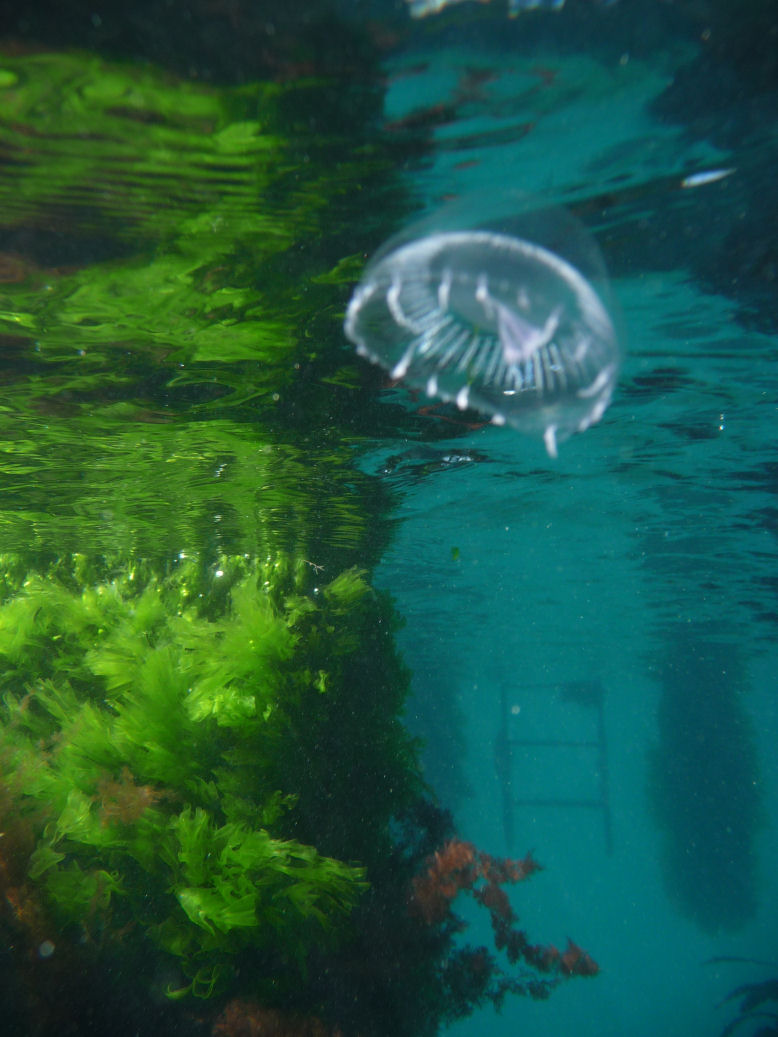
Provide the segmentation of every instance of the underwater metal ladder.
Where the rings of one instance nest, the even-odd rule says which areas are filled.
[[[514,832],[514,812],[516,807],[589,809],[601,812],[606,850],[609,855],[613,852],[612,820],[609,799],[609,776],[607,743],[604,710],[604,688],[599,680],[581,680],[524,685],[522,690],[558,688],[563,698],[595,711],[595,737],[580,739],[527,738],[514,737],[511,728],[512,714],[508,707],[505,687],[501,685],[501,717],[494,748],[495,767],[502,791],[503,825],[509,853],[513,852]],[[525,797],[514,795],[514,749],[547,748],[563,750],[591,749],[595,752],[597,780],[596,795],[576,797]]]

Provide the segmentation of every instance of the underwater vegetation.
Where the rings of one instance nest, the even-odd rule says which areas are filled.
[[[757,1037],[776,1037],[778,1033],[778,975],[765,980],[746,983],[735,988],[724,998],[719,1007],[738,1001],[738,1013],[721,1031],[720,1037],[728,1037],[744,1028],[744,1032]],[[710,960],[707,964],[729,963],[734,962],[749,965],[775,967],[775,963],[741,958],[718,957]]]
[[[537,999],[546,999],[562,977],[598,975],[599,967],[587,953],[569,939],[565,952],[560,952],[553,946],[533,946],[516,924],[518,920],[503,885],[523,881],[542,868],[529,853],[524,859],[502,860],[478,850],[470,843],[454,837],[432,856],[425,871],[415,877],[412,884],[412,908],[429,925],[439,924],[448,918],[453,928],[462,923],[452,914],[452,904],[460,892],[466,892],[489,913],[497,950],[504,951],[510,964],[523,963],[528,969],[521,978],[500,976],[496,981],[487,968],[488,955],[484,947],[470,953],[470,965],[496,985],[482,990],[481,994],[499,1005],[507,992],[522,993]]]
[[[214,1025],[212,1032],[214,1037],[261,1037],[266,1034],[275,1037],[341,1037],[341,1030],[328,1028],[321,1020],[314,1016],[302,1016],[296,1013],[283,1013],[276,1010],[264,1008],[249,1001],[235,1000],[228,1004]]]
[[[380,775],[391,772],[399,790],[410,786],[399,771],[411,748],[396,721],[372,717],[370,759],[360,758],[359,739],[345,743],[341,774],[334,755],[310,752],[311,739],[326,742],[335,721],[343,738],[349,727],[339,714],[350,691],[343,674],[359,652],[368,586],[358,571],[345,572],[322,590],[320,604],[293,591],[294,579],[280,559],[268,566],[224,559],[211,578],[217,586],[205,596],[195,562],[184,562],[164,581],[129,570],[109,582],[79,588],[57,576],[28,575],[19,593],[0,608],[0,655],[2,659],[3,729],[0,741],[6,826],[22,829],[33,846],[26,873],[59,930],[72,928],[80,940],[146,944],[177,962],[181,977],[176,993],[211,994],[234,968],[235,959],[248,945],[270,957],[280,955],[290,978],[302,969],[310,949],[327,941],[364,889],[365,868],[326,856],[309,844],[312,837],[335,852],[349,848],[366,861],[387,818],[381,804]],[[370,816],[336,815],[346,802],[337,785],[353,779],[357,805],[365,782],[371,783]]]
[[[728,1037],[743,1026],[758,1027],[751,1031],[757,1037],[774,1037],[778,1032],[778,978],[762,982],[746,984],[735,989],[727,996],[726,1001],[739,1001],[739,1012],[736,1018],[722,1030],[721,1037]]]
[[[181,81],[145,63],[110,62],[88,53],[22,53],[11,47],[0,68],[0,135],[6,161],[0,179],[4,241],[0,327],[8,358],[0,436],[2,480],[0,594],[0,990],[10,1030],[37,1037],[286,1033],[351,1037],[421,1037],[511,992],[534,995],[591,966],[576,948],[542,958],[519,932],[502,886],[518,880],[518,863],[497,862],[473,849],[470,865],[448,869],[459,843],[443,812],[431,804],[402,714],[409,676],[395,649],[395,610],[368,578],[388,539],[389,494],[353,464],[363,426],[375,432],[375,413],[358,400],[363,376],[340,331],[347,290],[399,201],[392,156],[375,142],[381,93],[368,78],[353,85],[313,76],[220,89],[205,75]],[[491,914],[497,954],[468,947],[453,905],[468,895]],[[436,889],[449,891],[434,918],[418,908]],[[362,201],[357,208],[348,185],[359,181]]]
[[[262,554],[292,545],[330,571],[374,563],[386,541],[375,519],[387,502],[375,480],[371,487],[353,465],[353,444],[372,398],[361,392],[356,360],[341,338],[342,310],[363,232],[347,210],[344,185],[358,174],[366,195],[383,200],[388,159],[377,153],[369,168],[353,159],[360,125],[310,131],[306,115],[313,103],[323,112],[335,87],[308,80],[287,86],[258,81],[233,89],[176,79],[153,67],[106,61],[91,53],[2,55],[0,63],[0,330],[4,353],[4,405],[0,413],[0,473],[5,493],[0,514],[3,549],[61,555],[85,550],[111,554],[114,550],[163,562],[185,548]],[[369,91],[361,90],[348,111],[371,111]]]
[[[532,945],[521,929],[504,887],[522,881],[541,868],[530,854],[522,860],[501,860],[483,852],[452,834],[449,817],[429,804],[420,804],[404,819],[400,836],[380,883],[367,892],[357,912],[361,919],[353,944],[331,957],[325,982],[331,991],[346,974],[340,1018],[343,1025],[326,1026],[318,1016],[278,1015],[249,1000],[231,1000],[215,1024],[214,1034],[244,1037],[265,1032],[316,1037],[338,1037],[347,1034],[423,1035],[433,1037],[443,1026],[470,1015],[477,1008],[492,1005],[499,1009],[509,993],[544,1001],[559,983],[575,976],[595,976],[599,970],[592,958],[571,940],[563,953],[552,946]],[[460,895],[469,896],[490,915],[495,951],[504,956],[507,966],[499,966],[496,955],[485,946],[471,947],[459,939],[468,926],[453,910]],[[433,844],[443,837],[438,849],[419,862],[419,850],[424,843]]]
[[[339,303],[332,288],[313,279],[331,274],[328,258],[298,260],[296,253],[327,205],[337,205],[343,184],[321,163],[312,163],[308,180],[295,179],[293,187],[280,177],[280,166],[295,162],[299,147],[326,152],[339,146],[338,134],[299,141],[297,105],[306,106],[308,85],[285,91],[267,82],[223,91],[199,84],[172,79],[155,69],[108,63],[91,54],[3,55],[0,70],[0,141],[5,162],[15,175],[0,175],[0,200],[3,205],[0,329],[21,343],[34,341],[35,375],[41,366],[72,362],[71,390],[130,388],[150,361],[157,361],[177,389],[212,386],[202,405],[230,396],[272,413],[298,370],[290,360],[313,317],[300,297],[314,292],[318,329],[335,326]],[[330,232],[333,259],[344,260],[338,227]]]
[[[53,564],[47,573],[24,572],[18,559],[4,558],[5,600],[0,607],[1,770],[0,927],[15,950],[14,965],[41,1033],[56,1032],[63,1021],[41,993],[40,974],[77,992],[68,975],[92,970],[102,998],[129,983],[135,1003],[151,996],[157,1017],[167,1019],[176,1000],[192,1032],[261,1033],[250,1021],[260,1017],[309,1020],[280,1033],[433,1034],[443,1020],[462,1017],[482,1003],[500,1004],[508,992],[544,998],[563,977],[596,974],[594,961],[572,943],[565,952],[532,945],[519,929],[503,885],[523,880],[539,868],[533,859],[500,862],[452,836],[439,812],[425,803],[413,745],[399,720],[408,677],[393,650],[391,610],[357,569],[314,588],[309,564],[284,557],[261,561],[233,555],[210,567],[185,558],[162,577],[138,565],[112,568],[77,557]],[[503,972],[487,950],[457,944],[464,925],[453,913],[453,902],[462,891],[490,913],[496,947],[517,970]]]

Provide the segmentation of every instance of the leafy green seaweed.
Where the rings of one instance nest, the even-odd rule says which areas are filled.
[[[395,974],[395,961],[381,962],[374,981],[360,983],[365,955],[350,964],[371,911],[405,931],[407,886],[398,873],[397,827],[422,793],[416,749],[400,721],[409,679],[393,644],[397,617],[366,577],[387,543],[389,489],[355,465],[355,450],[375,428],[361,374],[340,329],[349,285],[392,216],[382,200],[404,196],[374,120],[382,100],[377,74],[354,84],[318,76],[224,87],[82,52],[42,54],[32,50],[0,55],[0,224],[0,335],[7,364],[0,415],[0,541],[0,724],[0,930],[15,943],[9,987],[22,983],[24,1025],[56,1034],[104,1009],[119,1018],[126,1003],[159,1006],[158,990],[179,998],[237,996],[340,1018],[347,999],[368,1016],[374,982]],[[35,974],[47,961],[62,979],[60,988]],[[56,944],[53,962],[37,951]]]
[[[30,574],[0,608],[3,782],[14,811],[32,825],[36,838],[27,874],[60,924],[93,939],[109,940],[126,933],[178,959],[192,993],[209,994],[231,975],[236,955],[249,948],[272,956],[299,973],[311,950],[348,931],[348,915],[365,888],[365,867],[322,853],[315,845],[318,826],[322,842],[383,852],[389,815],[411,794],[412,747],[393,715],[398,701],[360,717],[380,763],[394,769],[395,791],[371,788],[372,821],[358,816],[362,840],[342,835],[356,826],[344,820],[361,794],[348,788],[365,765],[358,746],[343,742],[340,763],[326,748],[343,735],[339,722],[357,690],[349,686],[348,666],[361,651],[364,628],[380,619],[380,605],[360,571],[345,571],[314,595],[304,592],[309,566],[281,557],[261,563],[238,555],[205,572],[196,560],[184,560],[164,579],[127,567],[108,580],[79,586],[76,577],[91,567],[83,558],[51,574]],[[317,783],[325,787],[329,818],[317,826]],[[317,758],[300,751],[311,737],[321,746]],[[304,829],[311,843],[292,837],[295,826]]]

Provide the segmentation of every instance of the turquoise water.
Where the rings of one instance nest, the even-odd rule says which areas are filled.
[[[698,1035],[718,1033],[730,1016],[718,1003],[733,986],[771,972],[743,964],[705,962],[720,955],[775,960],[778,895],[775,872],[777,803],[774,603],[775,531],[776,310],[773,295],[750,305],[714,290],[700,272],[700,248],[715,248],[716,281],[739,288],[738,258],[723,242],[758,181],[775,131],[772,117],[736,145],[724,148],[725,128],[742,113],[735,104],[699,134],[658,114],[657,100],[699,48],[671,36],[651,55],[574,53],[550,36],[535,48],[494,35],[489,42],[454,24],[391,62],[386,111],[394,120],[425,107],[458,102],[457,117],[435,127],[428,161],[408,175],[423,207],[431,210],[445,196],[482,191],[485,201],[504,183],[574,207],[581,200],[604,249],[623,323],[627,352],[620,388],[600,424],[563,444],[551,463],[540,445],[492,425],[445,436],[445,424],[429,419],[439,456],[394,463],[390,477],[402,488],[399,532],[379,571],[408,621],[400,641],[414,673],[416,724],[429,740],[427,767],[439,788],[455,802],[463,834],[496,854],[534,852],[547,869],[513,894],[521,919],[560,943],[570,933],[595,955],[603,971],[595,983],[571,984],[546,1003],[510,1003],[501,1016],[479,1017],[453,1028],[461,1034]],[[604,746],[546,743],[597,742],[596,708],[564,698],[566,684],[595,681],[603,691]],[[513,740],[508,778],[494,766],[505,705]],[[569,799],[604,800],[612,822],[612,847],[608,847],[601,808],[564,805]],[[505,799],[564,801],[558,805],[512,804],[513,845],[506,844]],[[733,171],[694,188],[681,185],[694,171]],[[401,442],[378,447],[368,470],[401,453]]]
[[[570,936],[599,962],[598,977],[561,984],[548,1001],[514,1000],[451,1027],[452,1034],[705,1037],[720,1033],[737,1008],[720,1003],[735,986],[773,977],[778,969],[776,602],[778,356],[775,149],[778,86],[769,51],[750,45],[776,25],[758,2],[748,8],[756,31],[718,5],[568,3],[508,20],[504,4],[454,4],[439,15],[412,22],[403,7],[338,5],[356,36],[318,38],[306,16],[300,53],[276,59],[268,12],[218,11],[219,59],[194,73],[155,31],[151,55],[176,73],[137,61],[112,74],[97,68],[100,24],[70,65],[18,70],[18,42],[5,48],[16,63],[0,88],[32,84],[44,100],[20,113],[3,113],[2,349],[7,377],[3,411],[2,549],[40,558],[85,550],[155,559],[294,548],[310,567],[311,585],[353,564],[369,567],[406,622],[396,637],[413,677],[407,725],[423,738],[426,779],[464,837],[498,857],[532,853],[545,868],[510,893],[530,937],[563,947]],[[596,238],[608,269],[625,362],[610,406],[598,424],[562,443],[554,460],[539,442],[396,385],[355,356],[341,329],[345,307],[368,256],[391,233],[458,200],[486,208],[507,188],[571,210]],[[485,912],[473,912],[471,941],[492,943]],[[257,40],[240,29],[261,20],[261,75],[249,61]],[[299,33],[293,18],[278,16],[285,47]],[[342,52],[342,81],[328,79]]]

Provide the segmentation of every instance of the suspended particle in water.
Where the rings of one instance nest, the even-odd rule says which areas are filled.
[[[500,221],[497,229],[479,225],[469,229],[433,229],[429,221],[399,240],[390,241],[369,263],[349,305],[343,329],[361,355],[387,369],[392,377],[425,390],[429,396],[455,401],[461,409],[471,407],[491,416],[493,423],[510,425],[523,432],[542,435],[549,456],[556,457],[558,443],[598,421],[610,402],[619,369],[619,347],[614,326],[603,299],[579,267],[582,258],[595,269],[596,279],[606,286],[597,248],[571,216],[538,213]],[[559,254],[562,249],[571,252],[576,265]]]

